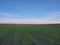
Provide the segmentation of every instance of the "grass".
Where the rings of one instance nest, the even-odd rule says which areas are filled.
[[[53,25],[47,26],[33,25],[25,25],[27,26],[23,25],[19,26],[17,25],[0,25],[0,45],[8,45],[6,44],[11,45],[60,45],[60,26],[51,26]]]

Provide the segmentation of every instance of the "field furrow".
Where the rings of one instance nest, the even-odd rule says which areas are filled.
[[[15,25],[7,25],[9,26],[3,25],[5,26],[0,26],[0,45],[60,45],[60,26],[56,27],[58,26],[44,26],[32,25],[33,26],[29,25],[31,26],[26,25],[25,27],[25,25],[21,26]]]

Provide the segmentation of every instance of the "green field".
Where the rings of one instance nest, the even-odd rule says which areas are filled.
[[[54,26],[52,25],[48,26],[47,24],[47,26],[33,25],[0,25],[0,45],[60,45],[60,26]]]

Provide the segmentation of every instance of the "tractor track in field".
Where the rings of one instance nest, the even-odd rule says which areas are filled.
[[[51,44],[57,43],[58,44],[60,44],[60,42],[58,42],[49,38],[45,36],[42,35],[38,37],[42,37],[47,40],[53,42]],[[50,45],[50,44],[49,44],[49,45]]]
[[[40,45],[30,34],[26,32],[26,33],[31,40],[37,45]]]
[[[21,35],[21,37],[20,37],[22,41],[22,45],[28,45],[28,43],[25,38],[22,34],[22,32],[20,33]]]
[[[19,32],[20,31],[16,30],[14,35],[13,44],[14,45],[20,45],[19,38]]]
[[[29,37],[30,38],[37,44],[35,45],[45,45],[44,41],[43,43],[41,38],[41,42],[40,40],[39,42],[28,33],[27,34]],[[56,44],[55,43],[59,45],[60,45],[60,43],[51,39],[50,39],[46,37],[42,36],[43,38],[44,39],[48,39],[46,40],[53,42],[48,45]],[[40,36],[39,35],[39,37],[40,37]]]
[[[7,44],[12,43],[11,39],[12,41],[12,35],[9,36],[9,37],[4,40],[1,44],[2,45],[9,45]],[[7,31],[10,32],[12,31]]]
[[[1,45],[28,45],[28,44],[25,39],[22,35],[22,33],[18,30],[16,30],[13,35],[6,39],[4,41]],[[20,41],[19,42],[19,40],[20,40]]]
[[[1,45],[12,45],[12,40],[13,42],[12,36],[10,37],[5,40],[4,41]]]
[[[19,44],[18,40],[19,40],[18,36],[18,32],[16,30],[14,34],[11,35],[13,36],[11,36],[5,40],[4,41],[1,45],[18,45]]]
[[[10,37],[5,40],[4,41],[1,45],[29,45],[24,36],[25,35],[21,35],[23,34],[21,30],[14,30],[14,32],[11,36],[10,34]],[[60,45],[60,43],[48,38],[49,37],[46,37],[42,35],[38,36],[42,38],[41,40],[37,41],[37,39],[36,39],[29,33],[25,31],[24,34],[25,32],[27,36],[37,45],[46,45],[44,41],[42,40],[45,40],[43,39],[53,42],[48,45],[54,45],[55,43],[59,45]],[[20,41],[19,42],[19,40],[20,40]]]
[[[60,44],[60,42],[59,42],[48,37],[43,34],[45,33],[42,33],[40,37],[44,37],[42,38],[49,40],[58,44]]]

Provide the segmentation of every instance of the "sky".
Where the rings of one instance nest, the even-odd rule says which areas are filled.
[[[60,23],[60,0],[0,0],[0,23],[6,23],[10,24],[8,23],[19,24],[41,24],[54,23]]]

